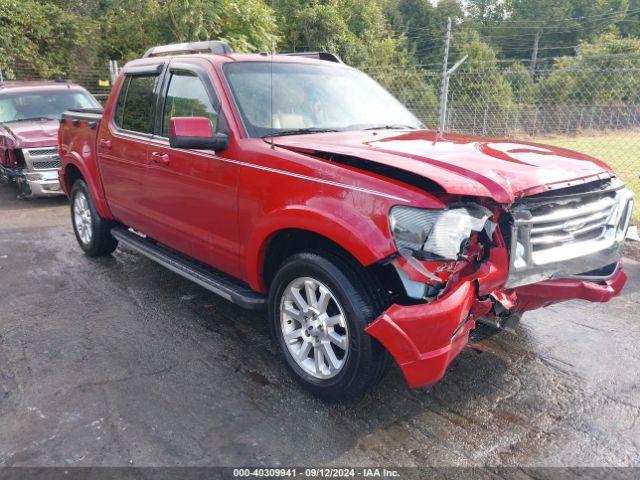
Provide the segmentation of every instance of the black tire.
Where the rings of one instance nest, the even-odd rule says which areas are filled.
[[[340,254],[307,252],[293,255],[281,265],[272,282],[269,295],[269,314],[271,322],[272,332],[277,342],[286,366],[303,387],[324,401],[332,402],[341,401],[358,397],[382,379],[390,364],[390,356],[381,344],[363,331],[389,304],[386,293],[373,276],[353,260]],[[334,378],[324,379],[316,378],[305,371],[293,357],[288,348],[281,328],[280,307],[286,289],[293,280],[308,277],[319,281],[328,288],[342,307],[348,326],[348,347],[343,366]]]
[[[96,209],[88,188],[84,180],[80,179],[73,184],[70,198],[71,214],[72,223],[75,235],[78,243],[87,256],[94,257],[106,256],[110,254],[117,248],[118,242],[110,233],[111,228],[113,224],[100,216]],[[88,207],[89,217],[89,223],[88,228],[90,232],[90,236],[88,241],[86,235],[84,241],[76,223],[76,216],[73,211],[76,207],[76,202],[80,202],[81,196],[83,196]]]

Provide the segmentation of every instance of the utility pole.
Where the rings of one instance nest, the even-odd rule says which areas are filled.
[[[448,99],[448,61],[452,29],[452,22],[450,17],[448,17],[447,22],[444,57],[442,70],[441,87],[440,109],[439,116],[439,122],[437,136],[440,137],[444,131],[446,126],[447,101]]]
[[[109,74],[112,87],[114,85],[116,80],[119,73],[119,68],[117,60],[109,60]]]
[[[533,50],[530,69],[531,71],[531,77],[535,80],[536,69],[537,65],[539,44],[543,31],[541,27],[536,33],[534,40]]]
[[[449,88],[450,78],[468,58],[468,55],[466,55],[452,66],[449,70],[448,67],[449,48],[450,46],[452,25],[451,18],[448,18],[447,27],[447,32],[445,46],[445,52],[443,66],[441,85],[440,107],[438,129],[436,133],[436,142],[441,138],[446,128],[447,111],[448,105]]]

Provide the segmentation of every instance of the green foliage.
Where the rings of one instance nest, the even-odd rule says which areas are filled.
[[[169,20],[168,27],[172,38],[180,42],[203,40],[215,38],[227,41],[233,48],[239,51],[251,52],[268,50],[277,39],[273,12],[260,0],[168,0],[160,3],[161,16]]]
[[[453,46],[451,50],[452,59],[459,59],[468,54],[468,59],[462,66],[459,71],[452,79],[452,84],[456,86],[450,90],[457,92],[455,96],[451,101],[456,104],[474,105],[481,101],[485,104],[495,109],[506,109],[511,105],[513,95],[511,87],[498,67],[496,51],[481,39],[479,33],[475,31],[464,31],[454,37]]]
[[[329,51],[337,54],[348,63],[357,66],[399,64],[406,63],[407,55],[398,39],[394,38],[391,31],[387,26],[385,16],[380,4],[370,0],[331,0],[327,1],[279,0],[277,4],[278,20],[282,33],[281,50],[297,51],[304,50]]]
[[[436,128],[439,103],[439,96],[438,92],[440,81],[439,73],[425,71],[409,65],[401,68],[377,68],[367,71],[370,75],[389,91],[426,125],[431,128]]]
[[[505,18],[505,6],[503,0],[467,0],[467,10],[470,17],[483,25],[492,25],[500,21]]]
[[[506,0],[502,5],[504,18],[492,23],[489,28],[482,30],[484,36],[508,58],[517,58],[530,57],[533,50],[534,39],[537,33],[541,34],[539,45],[540,51],[547,55],[557,56],[573,52],[575,46],[584,41],[591,41],[600,34],[613,28],[623,17],[628,8],[628,0]]]
[[[494,113],[526,105],[588,102],[605,105],[640,103],[640,13],[640,0],[409,0],[273,0],[174,0],[0,0],[0,67],[7,78],[14,76],[17,63],[33,72],[33,77],[73,76],[79,69],[99,67],[106,71],[107,58],[124,62],[137,57],[153,45],[218,38],[226,41],[238,52],[270,51],[275,45],[278,51],[324,50],[339,54],[345,62],[368,71],[430,125],[434,124],[437,108],[446,21],[448,16],[453,19],[454,33],[450,54],[450,64],[469,54],[469,59],[452,79],[451,105],[489,105]],[[567,54],[555,61],[552,74],[540,67],[534,82],[526,65],[516,62],[503,69],[502,59],[530,57],[536,32],[541,31],[540,57]],[[590,75],[595,68],[601,73]]]
[[[449,16],[455,25],[460,25],[464,18],[464,11],[460,0],[440,0],[436,6],[426,0],[386,0],[383,4],[386,15],[393,30],[403,37],[404,42],[416,63],[428,63],[441,62],[443,55],[443,50],[447,19]]]
[[[508,83],[511,89],[514,103],[522,105],[531,105],[535,103],[539,92],[538,86],[534,83],[530,70],[521,63],[514,63],[504,70],[503,70],[501,74]]]
[[[63,76],[72,71],[77,64],[75,59],[78,58],[85,62],[90,61],[92,56],[89,43],[90,37],[96,30],[96,23],[82,18],[74,13],[63,9],[52,3],[26,0],[0,0],[0,67],[8,79],[13,77],[16,61],[33,71],[34,75],[46,77]]]
[[[212,39],[226,40],[236,51],[243,52],[267,51],[278,40],[273,11],[261,0],[114,0],[102,18],[103,40],[103,57],[128,60],[138,57],[152,45]]]
[[[540,80],[540,101],[547,103],[583,103],[591,105],[620,105],[628,103],[635,104],[640,103],[640,39],[632,38],[624,38],[612,33],[602,34],[593,44],[583,43],[575,57],[563,57],[556,60],[553,73]],[[595,70],[599,75],[592,75]]]
[[[162,43],[163,38],[169,36],[168,29],[163,32],[160,26],[163,19],[166,23],[166,16],[162,15],[162,8],[157,0],[113,0],[110,6],[102,16],[101,21],[101,48],[100,55],[103,59],[130,60],[141,56],[149,47]]]
[[[220,7],[221,15],[218,33],[208,38],[219,38],[227,41],[235,50],[243,52],[251,52],[268,51],[279,39],[274,12],[261,0],[222,0]]]
[[[626,37],[640,37],[640,0],[628,0],[628,11],[626,16],[618,24],[618,28],[621,34]]]

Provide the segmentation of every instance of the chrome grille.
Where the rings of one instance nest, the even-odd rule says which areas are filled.
[[[44,161],[38,160],[32,160],[33,164],[34,170],[39,170],[56,169],[60,168],[61,164],[59,160]]]
[[[30,170],[51,170],[60,168],[60,161],[58,149],[57,147],[47,147],[43,148],[27,149],[23,150],[24,155],[27,165]]]
[[[556,198],[529,199],[514,207],[512,213],[511,250],[511,263],[508,287],[514,287],[553,278],[570,278],[617,262],[620,258],[619,249],[624,238],[630,220],[633,194],[624,187],[596,194],[568,196]]]
[[[526,223],[530,223],[530,242],[533,253],[559,245],[592,238],[596,238],[602,234],[616,206],[616,201],[613,194],[587,203],[578,200],[565,206],[559,207],[546,205],[530,212],[533,217]]]
[[[47,156],[58,155],[58,148],[56,147],[50,147],[52,148],[30,149],[27,150],[29,154],[33,157],[36,156]]]

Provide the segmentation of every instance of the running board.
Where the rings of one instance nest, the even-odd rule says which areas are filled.
[[[175,251],[142,237],[123,227],[113,227],[110,234],[127,247],[165,267],[183,277],[190,280],[208,290],[244,308],[252,310],[260,310],[266,308],[266,297],[220,272],[197,261],[191,259]]]

